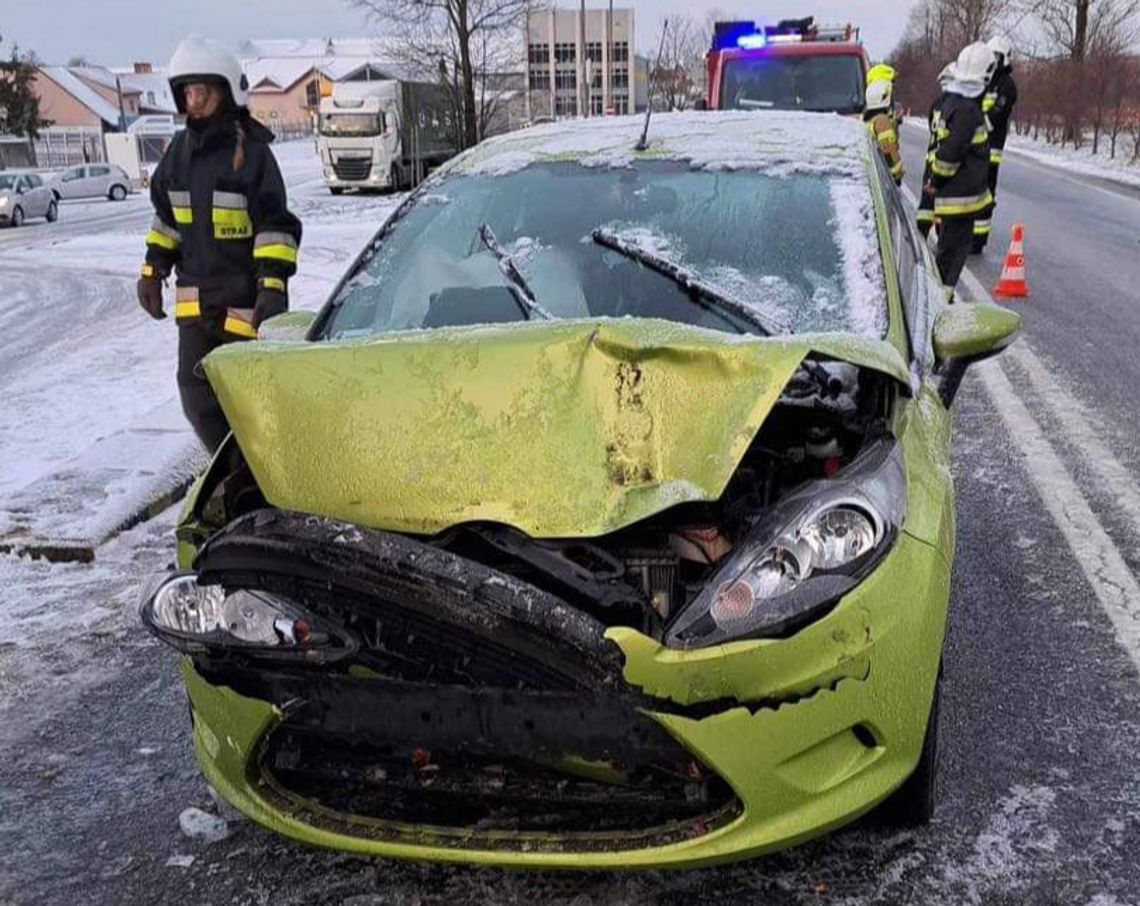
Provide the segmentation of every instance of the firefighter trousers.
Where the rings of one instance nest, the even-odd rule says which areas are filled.
[[[940,217],[938,227],[938,244],[936,254],[936,261],[942,281],[948,292],[948,297],[952,300],[954,290],[970,253],[973,236],[975,219],[971,217]]]
[[[992,199],[989,205],[979,213],[977,218],[974,222],[973,232],[972,249],[975,253],[980,253],[986,247],[992,228],[992,219],[996,205],[998,176],[1001,164],[991,161],[989,168],[988,183]]]
[[[179,325],[179,342],[177,379],[183,411],[199,439],[211,454],[216,451],[229,432],[230,428],[216,396],[200,367],[201,360],[215,348],[233,340],[223,333],[220,326],[204,319]]]

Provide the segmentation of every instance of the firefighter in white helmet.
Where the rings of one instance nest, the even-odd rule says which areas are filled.
[[[890,81],[879,80],[870,84],[866,90],[865,101],[864,120],[868,130],[874,138],[885,161],[891,176],[896,185],[901,185],[903,177],[903,165],[895,121],[891,114],[892,106],[892,86]]]
[[[928,122],[929,136],[922,183],[924,187],[931,184],[932,176],[932,167],[938,142],[938,134],[941,127],[941,105],[946,100],[945,86],[954,78],[954,65],[953,61],[944,66],[938,77],[940,92],[928,111]],[[928,235],[935,222],[933,193],[922,192],[917,212],[917,225],[924,238]]]
[[[171,59],[168,76],[178,110],[186,115],[186,129],[176,134],[155,171],[149,186],[155,215],[146,238],[146,257],[137,289],[140,305],[155,319],[165,318],[162,290],[167,277],[175,273],[175,315],[179,330],[178,382],[183,410],[202,443],[215,451],[230,430],[215,394],[197,366],[203,357],[223,343],[255,338],[260,322],[287,309],[287,282],[295,271],[301,234],[301,222],[288,211],[284,184],[269,145],[273,133],[252,119],[248,109],[248,84],[235,55],[216,41],[192,36],[181,43]]]
[[[993,210],[996,205],[998,176],[1013,110],[1018,98],[1017,88],[1013,78],[1010,60],[1012,49],[1010,41],[1001,35],[989,39],[988,45],[995,57],[995,69],[982,101],[982,108],[990,133],[989,186],[993,200],[990,206],[975,220],[972,252],[980,254],[984,249],[991,231]]]
[[[989,172],[989,134],[981,108],[981,100],[993,73],[995,62],[993,53],[985,43],[977,42],[964,48],[955,62],[953,76],[944,86],[945,96],[939,107],[934,158],[931,164],[931,178],[923,191],[934,198],[934,213],[939,225],[939,237],[936,259],[949,300],[971,250],[974,220],[988,207],[992,199],[988,184]]]

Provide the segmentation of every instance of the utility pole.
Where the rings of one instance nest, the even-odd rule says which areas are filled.
[[[586,80],[587,69],[586,64],[586,9],[585,0],[580,0],[579,37],[580,44],[579,53],[579,67],[580,74],[578,95],[579,103],[579,115],[584,117],[589,115],[586,101],[589,95],[588,86]]]
[[[125,132],[127,128],[123,96],[121,85],[121,77],[117,73],[115,78],[118,107],[119,109],[119,130]]]

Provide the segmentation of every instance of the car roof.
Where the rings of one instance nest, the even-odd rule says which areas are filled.
[[[627,166],[637,159],[671,159],[685,162],[697,169],[755,170],[780,175],[802,174],[851,176],[867,179],[871,160],[866,129],[859,119],[832,114],[791,111],[695,111],[654,114],[650,121],[646,151],[634,150],[645,123],[644,115],[563,120],[493,137],[454,159],[438,171],[441,177],[458,172],[502,175],[536,163],[571,160],[591,166]]]

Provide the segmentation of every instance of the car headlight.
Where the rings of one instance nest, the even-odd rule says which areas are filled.
[[[813,619],[859,583],[890,548],[906,513],[906,480],[901,450],[897,444],[883,441],[870,446],[833,479],[812,481],[786,497],[767,513],[724,562],[702,592],[677,617],[664,636],[667,646],[678,648],[702,647],[737,639],[780,635]]]
[[[9,198],[6,196],[0,196],[0,210],[6,210],[9,204]]]
[[[249,589],[225,590],[221,585],[200,585],[196,573],[174,573],[158,577],[144,590],[140,615],[145,626],[159,638],[179,650],[189,653],[216,651],[241,652],[252,656],[299,657],[312,661],[336,660],[355,651],[357,646],[350,637],[287,598],[263,590]]]

